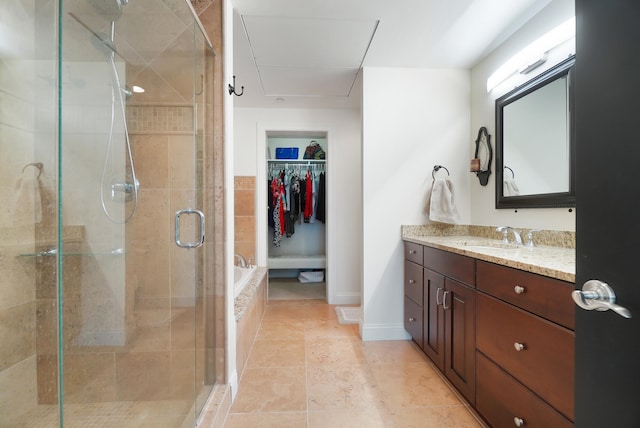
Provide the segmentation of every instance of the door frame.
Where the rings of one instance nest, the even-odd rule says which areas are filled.
[[[258,123],[256,133],[256,190],[255,194],[256,204],[256,229],[256,262],[258,266],[267,266],[268,255],[267,224],[267,217],[260,207],[268,207],[266,192],[260,186],[267,177],[267,142],[269,137],[280,134],[305,137],[311,134],[324,134],[327,140],[325,169],[326,173],[326,215],[327,219],[326,236],[326,267],[325,271],[326,293],[326,299],[328,304],[339,304],[335,286],[335,262],[331,254],[335,254],[335,229],[329,226],[335,218],[335,195],[332,170],[333,166],[332,157],[334,150],[330,149],[330,142],[334,133],[333,128],[325,123],[302,122],[294,125],[290,123]]]

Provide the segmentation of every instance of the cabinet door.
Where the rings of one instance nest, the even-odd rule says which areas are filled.
[[[446,277],[445,282],[446,295],[443,299],[443,306],[445,310],[445,341],[446,345],[444,374],[451,382],[464,396],[471,404],[475,404],[475,290]]]
[[[424,298],[423,305],[424,315],[423,338],[423,350],[425,353],[441,371],[444,371],[445,348],[444,343],[445,339],[444,330],[444,312],[442,302],[445,289],[445,281],[444,276],[428,269],[424,269],[423,282],[424,280]]]

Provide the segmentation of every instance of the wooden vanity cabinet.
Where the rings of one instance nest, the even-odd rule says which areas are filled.
[[[569,294],[574,287],[569,283],[487,262],[477,261],[477,335],[476,339],[478,368],[476,409],[493,427],[509,426],[505,421],[523,420],[524,426],[571,426],[574,412],[574,347],[573,316],[574,306]],[[505,394],[497,384],[509,385],[512,394]]]
[[[423,269],[421,265],[422,261],[422,245],[405,242],[404,281],[404,327],[418,345],[422,348],[423,340]]]
[[[405,242],[405,327],[425,353],[472,405],[475,401],[475,291],[471,286],[475,281],[475,267],[473,259],[433,248],[420,246],[421,250],[415,248],[415,244]],[[423,257],[419,268],[423,271],[421,277],[415,270],[416,266],[415,259],[420,253]],[[413,325],[418,318],[417,311],[422,308],[422,330]],[[422,278],[421,295],[414,287],[419,276]],[[417,302],[419,295],[423,300]]]
[[[405,242],[405,328],[426,354],[491,427],[509,427],[513,426],[562,428],[573,426],[574,404],[574,305],[570,296],[575,286],[571,283],[425,246]]]

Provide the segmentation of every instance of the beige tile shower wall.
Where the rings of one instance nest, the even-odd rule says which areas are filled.
[[[193,129],[193,108],[190,106],[127,106],[127,124],[129,132],[133,134],[143,134],[147,133],[154,134],[178,134],[191,133]]]
[[[231,221],[224,217],[225,208],[224,203],[225,176],[224,163],[224,117],[223,100],[226,95],[226,85],[223,72],[223,27],[222,22],[223,10],[223,2],[219,0],[191,1],[192,4],[213,46],[215,53],[215,58],[209,58],[205,66],[205,88],[210,87],[214,89],[204,91],[207,97],[205,110],[206,116],[204,134],[206,138],[204,146],[205,155],[209,162],[205,164],[206,177],[213,180],[205,183],[206,197],[207,203],[213,206],[213,220],[208,222],[207,233],[207,241],[212,237],[214,265],[215,325],[215,377],[218,384],[228,383],[225,377],[226,364],[225,359],[226,332],[225,295],[225,239],[224,234],[226,221]],[[210,175],[208,168],[214,168]]]
[[[256,181],[254,176],[236,176],[234,180],[235,204],[234,210],[235,244],[235,253],[241,255],[247,260],[251,259],[255,261],[255,247],[256,243],[255,232],[255,226],[256,222],[255,215],[255,203]]]
[[[52,106],[45,101],[54,88],[45,86],[39,93],[37,74],[49,72],[45,59],[39,62],[28,57],[33,50],[33,17],[25,17],[24,21],[8,18],[3,24],[3,36],[12,37],[12,30],[19,31],[21,36],[12,38],[11,48],[12,54],[3,55],[0,65],[0,200],[0,293],[0,386],[0,426],[11,426],[11,422],[37,405],[36,311],[37,307],[35,286],[37,273],[35,268],[36,258],[20,254],[33,254],[38,226],[33,215],[15,215],[20,206],[15,206],[17,181],[29,174],[36,176],[38,169],[26,166],[34,161],[46,162],[43,157],[37,158],[46,151],[38,149],[38,144],[51,141],[52,132],[47,133],[47,127],[51,123],[36,121],[37,115]],[[4,3],[0,7],[0,15],[11,17],[14,7]],[[50,171],[51,163],[46,163],[46,172]]]

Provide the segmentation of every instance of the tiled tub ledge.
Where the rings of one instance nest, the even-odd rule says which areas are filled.
[[[234,301],[234,313],[236,322],[240,321],[246,312],[250,309],[251,305],[258,294],[261,283],[268,271],[268,268],[264,267],[257,267],[246,285]]]
[[[521,246],[514,248],[501,248],[497,245],[493,247],[487,244],[501,243],[501,236],[495,231],[495,227],[481,226],[449,226],[427,225],[425,226],[402,226],[402,240],[431,247],[522,270],[570,282],[575,282],[575,233],[562,231],[546,231],[536,232],[534,239],[536,246],[532,248]],[[523,240],[528,230],[522,229]]]

